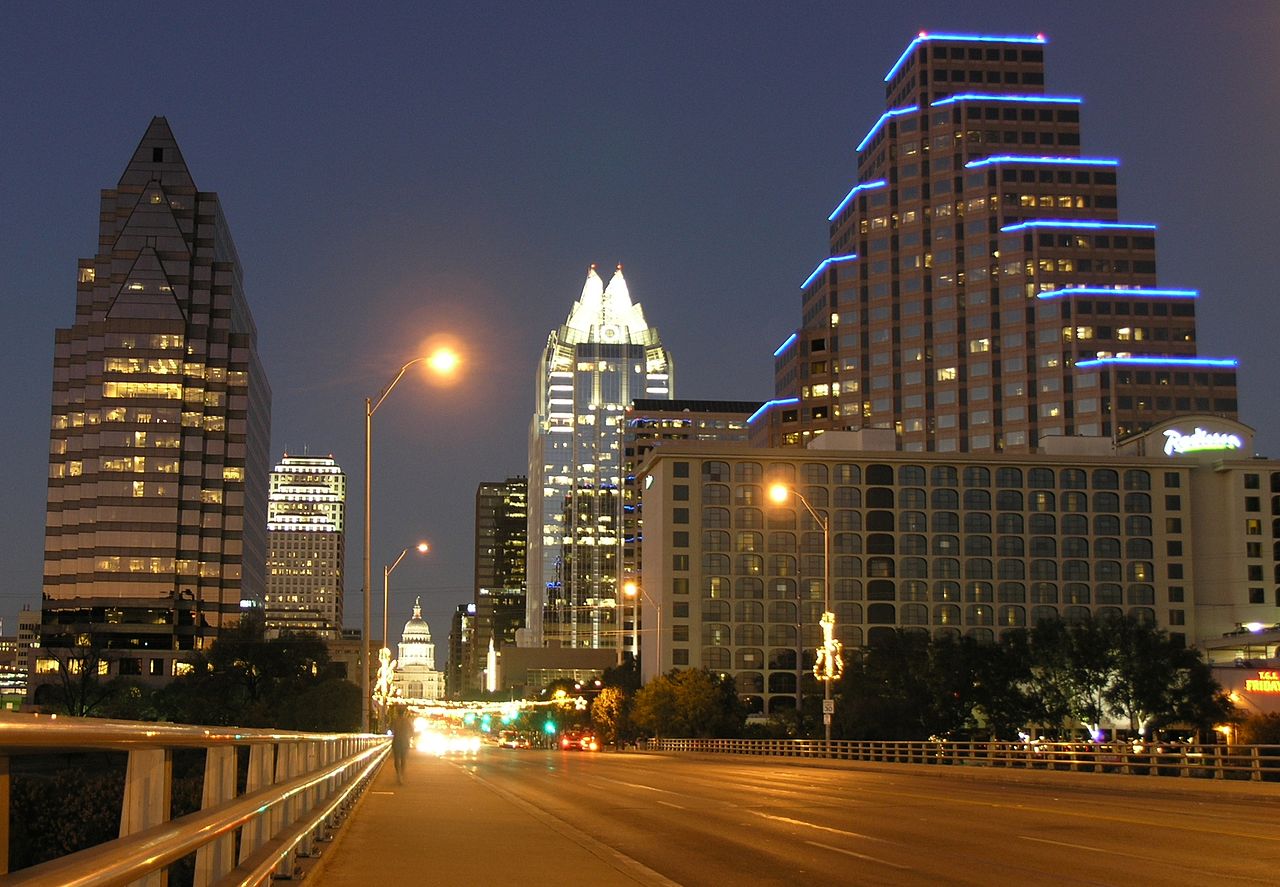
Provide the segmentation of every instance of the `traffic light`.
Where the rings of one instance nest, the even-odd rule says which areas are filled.
[[[544,723],[543,728],[544,732],[549,735],[554,735],[557,731],[557,726],[553,719],[549,719]]]

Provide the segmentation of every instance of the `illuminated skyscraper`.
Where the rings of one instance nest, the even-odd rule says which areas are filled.
[[[284,456],[271,475],[268,508],[268,566],[266,608],[266,625],[269,632],[305,631],[336,639],[342,626],[345,552],[345,475],[332,457]]]
[[[773,444],[797,445],[828,429],[892,428],[905,451],[982,452],[1034,450],[1049,435],[1092,435],[1124,440],[1175,414],[1196,413],[1236,418],[1236,360],[1201,358],[1196,347],[1196,292],[1157,284],[1156,225],[1120,215],[1117,196],[1118,160],[1081,152],[1080,97],[1045,93],[1044,36],[919,35],[886,74],[886,109],[854,149],[852,187],[828,215],[829,252],[800,286],[802,324],[775,352],[776,398],[753,422]]]
[[[592,265],[581,294],[564,325],[551,333],[538,370],[537,405],[530,432],[527,631],[521,643],[536,646],[554,640],[567,647],[616,647],[619,642],[616,608],[621,549],[623,412],[633,399],[670,399],[674,394],[673,361],[654,328],[647,326],[641,306],[632,303],[620,265],[606,288]]]
[[[477,487],[475,527],[475,573],[474,588],[476,611],[475,633],[464,683],[466,689],[477,690],[481,688],[480,676],[485,664],[491,638],[497,649],[514,644],[517,630],[525,625],[526,613],[527,496],[528,482],[525,476],[516,476],[501,482],[483,482]]]
[[[245,295],[236,251],[216,194],[198,191],[165,118],[154,117],[115,189],[102,191],[97,255],[80,261],[74,323],[56,332],[44,581],[42,641],[45,648],[91,645],[107,649],[122,673],[166,678],[183,651],[204,647],[246,607],[261,607],[265,586],[270,391],[256,351],[256,330]]]

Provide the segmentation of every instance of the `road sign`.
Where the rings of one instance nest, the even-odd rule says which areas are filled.
[[[823,725],[830,725],[832,722],[832,714],[828,713],[823,715]]]
[[[822,711],[824,715],[833,715],[835,708],[835,699],[824,699],[822,705]]]

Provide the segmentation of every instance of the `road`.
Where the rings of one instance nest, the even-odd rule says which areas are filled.
[[[525,822],[551,824],[569,851],[587,850],[595,863],[613,868],[606,879],[574,878],[570,864],[550,879],[529,877],[534,860],[512,859],[514,883],[614,883],[672,885],[1127,885],[1276,884],[1280,867],[1280,787],[1151,777],[896,766],[703,755],[583,753],[485,748],[476,758],[414,760],[419,777],[434,782],[430,800],[404,798],[426,818],[449,819],[448,784],[523,812]],[[512,824],[479,838],[501,856],[518,839]],[[478,816],[468,817],[455,808],[450,842],[466,829],[484,830]],[[476,883],[485,884],[485,860],[475,860]],[[355,863],[340,845],[338,862]],[[434,815],[422,809],[426,802],[441,809]],[[424,819],[421,834],[432,831]]]

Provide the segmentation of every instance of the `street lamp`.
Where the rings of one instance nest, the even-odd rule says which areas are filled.
[[[633,658],[635,658],[639,669],[638,651],[640,598],[642,597],[654,607],[656,614],[655,662],[657,667],[657,672],[661,673],[662,610],[635,581],[627,581],[623,588],[625,597],[634,599],[634,606],[635,626],[633,630]]]
[[[831,571],[829,519],[819,514],[804,495],[786,484],[779,483],[769,486],[769,496],[776,503],[785,503],[790,495],[795,495],[822,530],[824,543],[824,610],[821,621],[825,641],[817,652],[813,674],[824,684],[823,720],[826,741],[830,742],[833,707],[831,691],[832,682],[841,676],[843,665],[840,655],[840,646],[834,635],[835,617],[831,609]]]
[[[416,364],[425,363],[437,374],[448,375],[455,370],[460,360],[457,353],[447,348],[438,348],[430,354],[415,358],[404,364],[376,398],[365,397],[364,521],[363,562],[363,613],[361,642],[360,671],[362,706],[362,725],[368,730],[372,686],[370,678],[369,647],[371,628],[371,464],[372,417],[407,371]]]
[[[411,549],[411,547],[405,547],[393,563],[384,566],[384,593],[382,614],[383,618],[382,631],[382,648],[389,649],[388,626],[389,578],[392,573]],[[429,545],[424,541],[416,544],[416,551],[421,554],[429,552]]]

